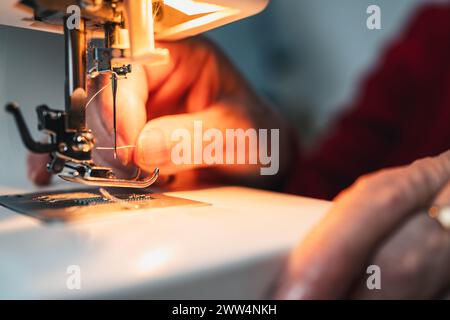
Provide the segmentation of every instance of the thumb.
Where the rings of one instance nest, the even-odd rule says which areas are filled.
[[[224,162],[214,160],[225,158],[225,133],[227,129],[247,129],[253,127],[244,115],[239,115],[228,106],[224,104],[218,104],[201,112],[166,116],[149,121],[138,137],[136,151],[134,155],[135,162],[143,171],[151,172],[156,167],[160,168],[162,174],[174,174],[191,169],[201,168],[206,166],[223,164]],[[203,151],[206,151],[207,146],[214,144],[214,159],[203,157]],[[217,140],[217,136],[222,137]]]

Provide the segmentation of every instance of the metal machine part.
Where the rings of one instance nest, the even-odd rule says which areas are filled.
[[[38,129],[49,135],[49,143],[36,142],[32,138],[17,104],[11,103],[6,106],[6,110],[14,116],[24,144],[31,151],[35,153],[49,153],[52,157],[47,166],[48,170],[65,180],[82,184],[109,187],[146,188],[153,184],[158,178],[159,170],[155,168],[153,175],[140,181],[139,176],[130,180],[118,179],[111,168],[98,167],[92,160],[92,152],[95,147],[95,139],[93,133],[86,125],[87,91],[87,76],[94,78],[101,74],[109,74],[111,77],[114,113],[114,144],[113,148],[115,157],[117,156],[116,111],[117,86],[119,77],[124,77],[132,71],[131,65],[114,63],[114,59],[123,56],[123,48],[119,40],[121,31],[124,27],[123,12],[117,10],[123,2],[120,0],[85,0],[78,2],[87,13],[80,18],[79,28],[69,28],[69,15],[63,16],[62,23],[64,27],[66,73],[65,92],[65,111],[54,110],[44,105],[37,107]],[[27,0],[21,2],[34,9],[36,20],[54,21],[56,13],[52,9],[59,9],[61,4],[56,5],[56,1],[37,1]],[[94,46],[88,49],[87,42],[87,25],[97,27],[101,26],[104,31],[104,47]],[[93,57],[93,67],[87,72],[88,56]],[[114,53],[115,49],[119,51],[118,56]],[[65,1],[67,5],[75,1]]]
[[[184,206],[207,206],[208,204],[201,202],[195,201],[153,193],[143,190],[134,190],[118,188],[109,189],[90,188],[67,191],[58,191],[16,195],[0,196],[0,204],[16,212],[30,216],[39,220],[45,223],[67,223],[92,219],[106,218],[112,215],[116,215],[133,210],[140,210]]]

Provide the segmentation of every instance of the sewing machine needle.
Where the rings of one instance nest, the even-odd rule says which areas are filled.
[[[117,100],[117,76],[114,72],[111,79],[112,80],[113,100],[113,117],[114,145],[114,159],[117,159],[117,104],[116,106]]]

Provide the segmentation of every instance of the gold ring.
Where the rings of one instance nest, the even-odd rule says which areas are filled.
[[[442,227],[448,231],[450,231],[450,206],[446,206],[442,207],[437,205],[433,205],[429,210],[428,213],[430,217],[434,219],[440,223]]]

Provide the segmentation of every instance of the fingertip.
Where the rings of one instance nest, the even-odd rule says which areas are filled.
[[[37,172],[37,174],[33,177],[32,181],[38,186],[46,186],[50,184],[51,182],[52,176],[50,173],[40,171],[42,172]]]
[[[45,186],[51,183],[52,174],[48,171],[46,167],[49,160],[49,155],[41,155],[29,153],[27,159],[27,175],[29,180],[35,184],[39,186]]]
[[[157,127],[148,125],[144,129],[139,135],[138,140],[136,151],[134,154],[136,164],[143,169],[150,172],[152,168],[167,165],[170,163],[170,154],[168,146],[165,132]]]

